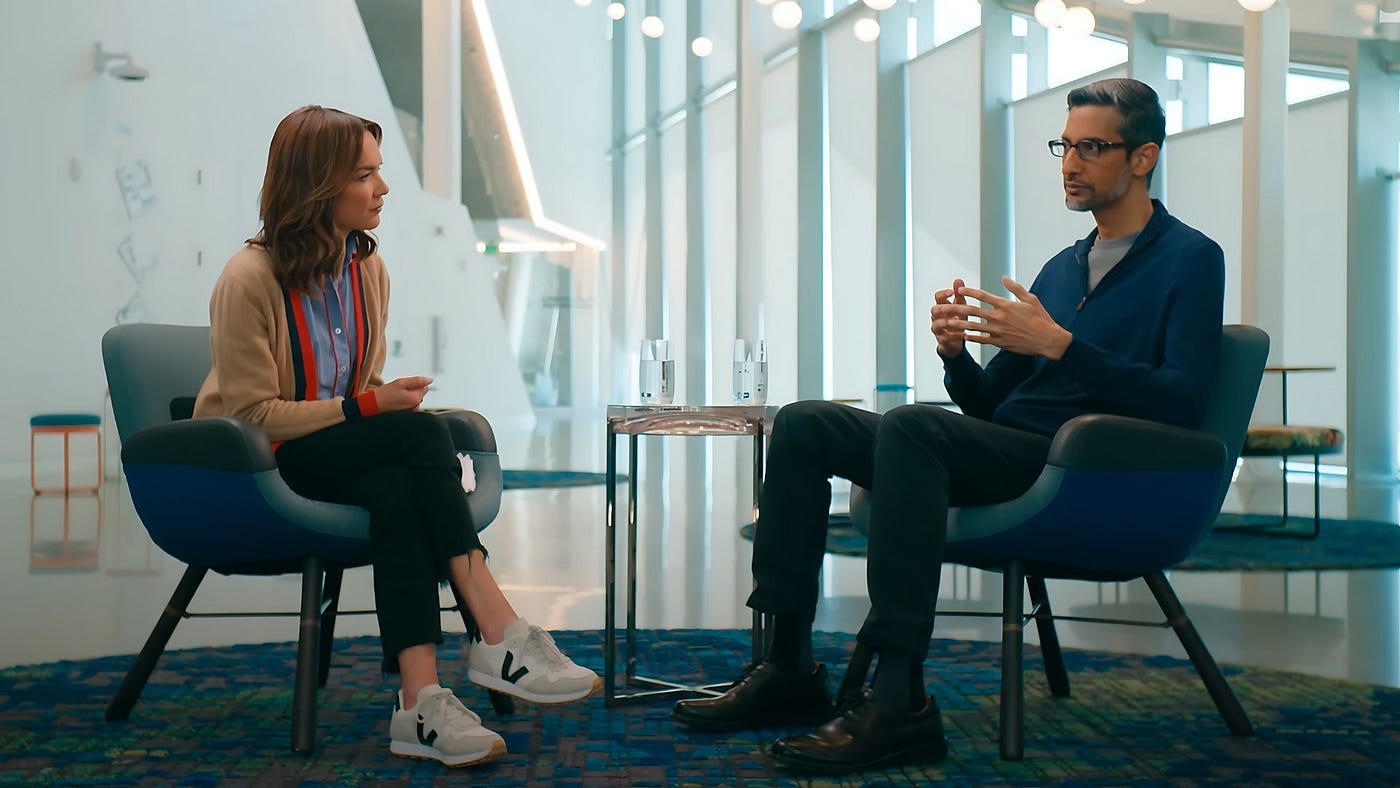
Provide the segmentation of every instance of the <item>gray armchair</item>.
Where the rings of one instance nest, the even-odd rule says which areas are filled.
[[[294,493],[281,479],[266,433],[245,421],[229,418],[189,419],[194,397],[212,366],[208,327],[133,324],[114,327],[103,336],[102,352],[122,449],[123,468],[135,509],[155,544],[189,566],[106,712],[109,722],[128,718],[179,620],[202,615],[186,609],[207,572],[262,575],[298,572],[303,576],[293,710],[292,749],[309,754],[316,745],[316,690],[327,683],[343,570],[370,563],[369,516],[362,508],[307,499]],[[458,450],[472,455],[478,485],[468,498],[477,531],[492,523],[500,506],[501,472],[493,431],[482,415],[469,411],[443,411]],[[509,697],[492,693],[497,711],[509,711]],[[456,608],[470,625],[468,610],[458,596]]]

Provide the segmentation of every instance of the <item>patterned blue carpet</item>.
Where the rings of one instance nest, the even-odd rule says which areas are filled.
[[[782,730],[722,735],[689,734],[668,722],[669,700],[607,710],[599,699],[552,709],[521,704],[520,714],[495,718],[483,693],[465,687],[462,695],[506,741],[510,754],[495,764],[464,771],[390,756],[386,748],[393,687],[379,674],[376,638],[338,640],[329,685],[320,695],[320,747],[310,758],[288,751],[293,652],[291,643],[177,651],[167,654],[127,723],[104,723],[103,708],[130,663],[126,656],[0,670],[0,781],[98,785],[267,784],[430,783],[467,780],[480,785],[759,785],[1019,784],[1308,785],[1394,785],[1400,756],[1400,691],[1265,670],[1231,668],[1226,673],[1258,729],[1257,737],[1230,737],[1189,664],[1177,659],[1066,652],[1073,697],[1050,699],[1036,650],[1028,648],[1026,760],[1012,763],[997,758],[998,645],[935,640],[927,672],[948,729],[951,759],[937,768],[889,770],[838,780],[812,780],[775,768],[762,751]],[[640,672],[688,681],[734,675],[748,643],[746,631],[643,631]],[[582,664],[601,667],[601,632],[558,632],[559,644]],[[842,666],[852,644],[848,635],[818,634],[817,658]],[[459,682],[465,671],[456,662],[457,635],[443,647],[445,683]]]
[[[1323,519],[1317,540],[1270,537],[1256,534],[1214,532],[1184,561],[1173,568],[1184,571],[1264,571],[1343,570],[1400,567],[1400,526],[1375,521]],[[826,551],[831,554],[864,557],[867,550],[867,538],[854,528],[847,514],[834,514],[829,517]],[[1244,525],[1270,524],[1278,520],[1278,516],[1221,514],[1221,524]],[[1311,532],[1312,518],[1289,517],[1288,530],[1297,533]],[[741,525],[740,534],[747,539],[753,539],[753,524]]]

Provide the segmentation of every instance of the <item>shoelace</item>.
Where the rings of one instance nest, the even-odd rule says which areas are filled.
[[[459,731],[465,728],[480,726],[481,722],[480,717],[465,707],[457,697],[449,690],[445,690],[420,701],[419,713],[425,720],[430,718],[436,713],[441,715],[444,729]],[[463,719],[467,724],[463,725]]]
[[[873,712],[876,702],[873,691],[870,687],[864,687],[855,696],[844,699],[837,710],[838,715],[849,719],[854,720]]]
[[[558,648],[550,634],[539,626],[531,625],[525,639],[523,651],[527,654],[531,654],[541,659],[551,668],[561,668],[566,666],[571,662]]]

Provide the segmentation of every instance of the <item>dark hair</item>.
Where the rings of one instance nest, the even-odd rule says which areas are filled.
[[[1115,78],[1097,81],[1069,92],[1067,99],[1067,109],[1083,106],[1106,106],[1114,108],[1122,117],[1118,130],[1123,139],[1131,146],[1130,150],[1149,142],[1162,146],[1166,135],[1166,120],[1164,110],[1154,89],[1141,81],[1128,78]],[[1155,166],[1153,171],[1148,173],[1147,180],[1150,185]]]
[[[335,272],[343,262],[344,241],[336,236],[334,222],[334,202],[352,178],[362,152],[364,132],[369,131],[377,143],[382,140],[382,128],[376,123],[338,110],[311,105],[295,110],[280,122],[272,138],[260,200],[261,232],[247,242],[265,248],[271,258],[275,275],[282,286],[297,289],[315,289],[324,277]],[[362,257],[373,253],[378,243],[367,232],[353,230],[357,253]]]

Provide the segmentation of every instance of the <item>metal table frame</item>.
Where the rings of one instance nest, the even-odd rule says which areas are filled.
[[[763,471],[766,434],[779,407],[758,405],[608,405],[606,423],[606,464],[605,563],[606,567],[604,653],[604,703],[610,707],[632,699],[688,693],[716,696],[731,684],[689,685],[636,674],[637,499],[639,486],[637,460],[638,437],[642,435],[675,436],[753,436],[753,516],[757,520]],[[628,438],[629,478],[627,512],[627,598],[625,640],[625,670],[623,686],[642,685],[652,688],[623,694],[618,692],[616,611],[617,473],[617,439],[625,434]],[[765,656],[767,623],[763,614],[753,612],[752,648],[755,664]]]

